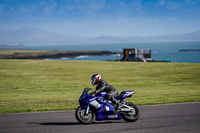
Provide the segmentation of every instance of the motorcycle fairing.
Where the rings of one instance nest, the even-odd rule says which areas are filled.
[[[101,108],[100,109],[99,111],[98,109],[96,120],[106,120],[117,119],[121,119],[121,115],[118,113],[114,113],[115,111],[115,106],[109,103],[110,102],[105,102],[107,103],[103,104]],[[109,111],[105,109],[108,108],[109,108]]]
[[[97,114],[96,120],[112,120],[121,119],[122,118],[120,114],[118,113],[112,114],[114,113],[110,113],[103,111],[99,111]]]
[[[99,97],[103,97],[108,94],[106,92],[102,92],[95,95],[95,96]]]
[[[122,91],[118,97],[116,98],[119,102],[119,100],[122,101],[126,98],[133,96],[134,92],[133,90],[129,91]]]

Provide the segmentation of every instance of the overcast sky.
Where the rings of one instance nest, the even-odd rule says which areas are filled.
[[[200,30],[200,0],[0,0],[0,30],[12,29],[35,28],[63,33],[70,35],[77,35],[93,37],[106,35],[117,36],[122,36],[126,37],[131,36],[151,36],[175,34],[185,33],[192,32]]]

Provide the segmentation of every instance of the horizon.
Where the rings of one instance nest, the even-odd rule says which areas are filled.
[[[17,1],[13,0],[0,0],[0,30],[12,30],[30,28],[35,28],[69,35],[93,37],[106,36],[115,36],[124,37],[139,36],[143,37],[152,36],[162,36],[167,35],[191,33],[196,31],[200,31],[200,0],[127,0],[72,0],[68,1],[52,0],[49,1],[45,0],[30,1],[26,0]]]

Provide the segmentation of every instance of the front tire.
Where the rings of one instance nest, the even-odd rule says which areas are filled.
[[[139,111],[138,107],[134,104],[129,102],[127,102],[126,105],[134,109],[132,111],[125,114],[122,113],[121,115],[124,120],[128,122],[134,122],[138,120],[139,118]]]
[[[95,117],[96,117],[94,113],[90,112],[89,111],[88,115],[84,114],[86,113],[86,109],[85,109],[80,106],[79,106],[76,111],[75,113],[76,119],[77,119],[79,123],[84,124],[90,124],[95,122]]]

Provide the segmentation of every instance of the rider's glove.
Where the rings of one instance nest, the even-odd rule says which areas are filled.
[[[91,93],[88,95],[92,95],[97,93],[95,91]]]

